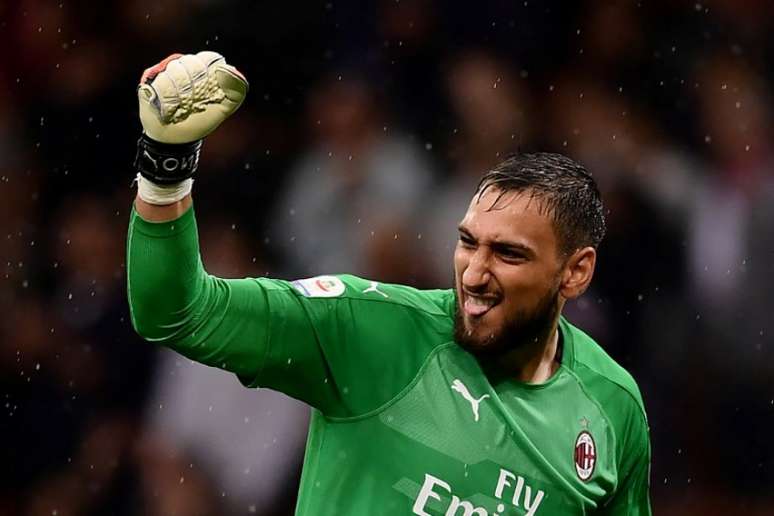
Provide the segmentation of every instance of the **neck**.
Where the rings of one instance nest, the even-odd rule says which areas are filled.
[[[508,371],[509,375],[522,382],[526,383],[539,384],[548,381],[558,369],[560,364],[557,359],[559,335],[557,317],[545,339],[538,340],[532,345],[513,350],[502,357],[498,360],[500,367]]]

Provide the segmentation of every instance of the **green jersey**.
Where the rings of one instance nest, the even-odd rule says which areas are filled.
[[[592,339],[562,318],[561,322],[562,365],[546,383],[529,385],[489,370],[453,341],[455,298],[453,290],[423,290],[371,281],[348,275],[324,276],[292,282],[264,278],[224,279],[207,275],[200,260],[193,208],[176,221],[151,224],[132,212],[128,241],[128,289],[133,325],[144,338],[170,347],[194,360],[235,373],[246,386],[273,388],[310,404],[313,411],[297,508],[298,515],[568,515],[583,514],[650,515],[648,488],[650,452],[647,424],[640,394],[632,377],[615,363]]]

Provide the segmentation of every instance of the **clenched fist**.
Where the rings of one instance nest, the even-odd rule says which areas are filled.
[[[224,57],[213,51],[204,51],[196,54],[173,54],[154,66],[145,70],[141,78],[138,93],[140,117],[145,134],[154,141],[172,144],[190,143],[202,139],[214,130],[241,105],[249,88],[245,78],[236,68],[227,64]]]
[[[134,165],[137,173],[138,193],[140,198],[150,204],[163,205],[174,203],[190,193],[193,175],[197,168],[203,138],[212,132],[241,105],[249,88],[244,76],[235,68],[227,64],[223,56],[210,50],[194,54],[173,54],[143,72],[138,89],[139,113],[144,132],[138,141]]]

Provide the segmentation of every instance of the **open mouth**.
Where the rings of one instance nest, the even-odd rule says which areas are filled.
[[[480,296],[472,295],[466,292],[464,294],[464,300],[463,307],[465,314],[474,317],[481,317],[499,303],[499,298],[495,296]]]

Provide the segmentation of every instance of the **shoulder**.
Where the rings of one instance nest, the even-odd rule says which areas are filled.
[[[568,364],[588,395],[594,399],[608,419],[615,436],[615,455],[620,482],[629,482],[631,478],[637,478],[633,474],[639,471],[647,478],[650,461],[650,442],[648,422],[640,390],[633,376],[611,357],[589,335],[562,319],[561,323],[563,331],[572,341],[572,356]]]
[[[640,389],[631,374],[619,364],[586,333],[562,319],[561,326],[565,337],[571,339],[572,356],[568,358],[568,365],[578,379],[588,396],[592,398],[607,416],[619,443],[617,457],[620,463],[627,462],[626,453],[638,452],[638,456],[646,453],[649,446],[649,433],[646,413]]]
[[[604,388],[621,401],[625,401],[638,409],[644,417],[645,413],[644,404],[640,390],[633,376],[623,367],[614,360],[596,341],[583,331],[562,319],[562,328],[566,337],[572,338],[573,354],[571,367],[586,385],[594,389]]]
[[[314,342],[321,351],[319,359],[325,363],[324,368],[333,379],[333,385],[342,387],[340,406],[330,407],[325,411],[327,416],[348,417],[362,415],[380,407],[399,394],[415,377],[434,350],[453,339],[453,292],[444,290],[422,290],[403,285],[384,283],[347,274],[318,276],[289,282],[275,281],[267,295],[277,297],[277,327],[295,324],[288,321],[288,311],[281,308],[292,304],[292,312],[304,327],[310,327]],[[279,352],[279,357],[288,357],[287,353]]]
[[[281,298],[278,305],[291,303],[301,308],[314,326],[320,330],[320,337],[330,334],[340,341],[369,342],[368,348],[395,349],[397,340],[403,343],[399,346],[409,346],[413,353],[420,353],[453,338],[454,293],[450,290],[423,290],[404,285],[384,283],[347,274],[324,275],[287,282],[275,282],[275,288],[280,288],[283,292],[268,293],[269,297],[277,296]]]
[[[337,299],[353,301],[359,304],[377,304],[385,309],[398,308],[423,313],[431,317],[450,318],[453,313],[454,292],[448,289],[430,290],[423,290],[404,285],[385,283],[347,274],[323,275],[289,282],[297,295],[308,298]]]

